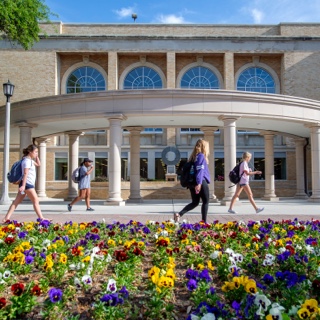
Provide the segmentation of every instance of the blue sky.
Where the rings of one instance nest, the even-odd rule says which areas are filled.
[[[45,3],[50,7],[51,11],[58,14],[59,18],[52,17],[52,20],[57,20],[67,23],[133,23],[132,13],[137,13],[137,18],[136,23],[155,23],[159,24],[168,23],[225,24],[277,24],[281,22],[320,22],[320,0],[199,0],[138,0],[134,1],[124,0],[46,0]]]

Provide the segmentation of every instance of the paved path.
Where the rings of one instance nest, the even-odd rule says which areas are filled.
[[[51,219],[55,222],[63,222],[70,221],[81,222],[100,221],[103,219],[107,222],[118,221],[125,223],[131,220],[135,220],[144,223],[149,220],[162,222],[173,218],[173,212],[178,212],[189,202],[184,200],[147,200],[140,204],[136,204],[128,203],[124,206],[106,206],[102,200],[91,200],[91,206],[96,210],[93,212],[85,212],[86,208],[84,202],[77,203],[73,208],[72,212],[67,211],[67,202],[60,199],[49,199],[40,201],[41,207],[44,217]],[[255,214],[252,205],[246,200],[240,200],[234,208],[239,214],[230,214],[226,212],[228,208],[217,203],[210,203],[209,207],[208,220],[209,223],[218,220],[223,223],[228,221],[232,221],[264,220],[269,218],[273,220],[291,219],[298,218],[301,220],[320,219],[320,203],[313,203],[306,200],[298,200],[290,198],[284,198],[277,202],[273,202],[256,200],[257,206],[266,208],[262,213]],[[30,201],[24,201],[17,209],[11,218],[20,221],[29,221],[37,219]],[[184,218],[193,224],[201,220],[200,205],[191,212],[184,215]],[[0,205],[0,216],[4,217],[8,209],[9,205]]]

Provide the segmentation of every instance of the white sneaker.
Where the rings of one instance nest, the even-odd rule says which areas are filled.
[[[258,208],[256,211],[256,213],[259,213],[263,211],[265,209],[263,208]]]
[[[228,213],[234,214],[237,214],[237,212],[231,209],[230,210],[229,208]]]

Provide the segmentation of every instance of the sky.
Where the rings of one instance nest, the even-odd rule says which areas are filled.
[[[137,0],[133,1],[127,0],[45,0],[45,2],[52,11],[60,16],[50,18],[54,21],[61,21],[64,23],[133,23],[132,13],[138,15],[135,23],[152,24],[268,24],[277,24],[287,22],[309,23],[316,22],[320,22],[320,0],[182,0]]]

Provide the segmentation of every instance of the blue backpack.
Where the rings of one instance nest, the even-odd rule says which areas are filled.
[[[22,160],[19,160],[12,165],[11,169],[7,174],[7,178],[9,182],[15,184],[19,184],[23,177],[22,168]]]

